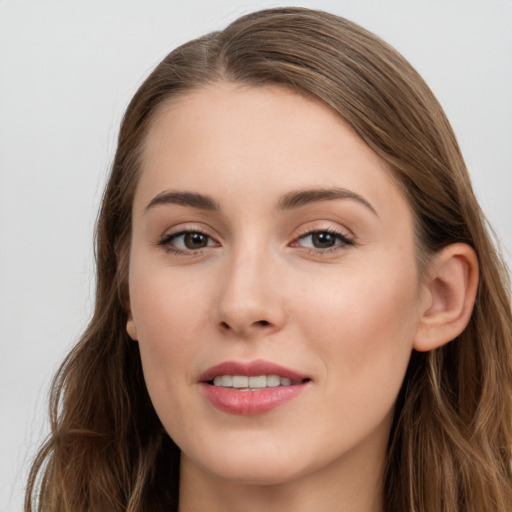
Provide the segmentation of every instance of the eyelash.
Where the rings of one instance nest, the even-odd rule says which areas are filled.
[[[178,256],[197,256],[202,254],[204,248],[211,247],[207,244],[214,239],[203,231],[199,229],[190,229],[164,235],[158,242],[157,245],[163,247],[168,251]],[[309,247],[309,248],[303,247],[309,254],[322,255],[329,254],[342,249],[348,246],[354,245],[354,240],[343,233],[331,227],[324,229],[309,230],[300,235],[292,242],[291,246],[297,246],[298,241],[317,235],[327,234],[333,236],[336,242],[334,246],[322,248]],[[208,241],[206,246],[196,249],[181,249],[172,244],[173,240],[181,236],[190,235],[196,235],[196,234],[204,236]]]
[[[336,242],[334,246],[323,248],[314,248],[316,247],[304,248],[311,254],[320,255],[320,256],[342,250],[348,246],[354,245],[354,240],[340,231],[332,227],[330,227],[323,229],[308,230],[297,238],[297,241],[302,240],[308,237],[312,237],[315,235],[327,234],[332,236]]]
[[[183,249],[179,248],[172,244],[173,239],[175,239],[181,236],[190,235],[195,235],[197,234],[206,237],[210,241],[214,239],[200,229],[187,229],[174,233],[167,234],[162,236],[161,240],[156,244],[165,248],[165,250],[179,256],[196,256],[201,254],[204,248],[194,249]],[[205,248],[209,246],[206,244]]]

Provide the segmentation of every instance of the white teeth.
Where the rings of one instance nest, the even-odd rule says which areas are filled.
[[[229,375],[225,375],[221,376],[215,377],[214,381],[214,385],[217,386],[228,387],[232,387],[233,385],[233,377]]]
[[[232,386],[236,388],[245,388],[249,387],[249,378],[250,377],[237,375],[232,377]]]
[[[277,375],[267,375],[251,376],[251,377],[239,375],[222,375],[214,378],[213,381],[214,386],[225,387],[231,387],[236,388],[242,391],[247,391],[251,389],[261,389],[282,386],[288,386],[299,383],[285,377],[281,377]]]
[[[266,383],[267,387],[276,387],[280,385],[280,377],[276,375],[270,375],[266,377]]]
[[[248,380],[249,382],[249,387],[252,388],[265,388],[267,385],[267,379],[265,375],[260,375],[262,376],[250,376]]]

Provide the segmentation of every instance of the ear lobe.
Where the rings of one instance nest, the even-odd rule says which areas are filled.
[[[466,244],[458,243],[447,246],[433,256],[429,266],[428,280],[425,284],[428,291],[429,301],[420,320],[420,325],[415,337],[413,347],[418,351],[424,352],[432,350],[445,344],[457,337],[466,327],[471,316],[478,286],[478,262],[474,250]]]
[[[136,341],[138,340],[137,331],[131,310],[130,304],[128,300],[126,306],[128,317],[126,326],[126,330],[128,334],[132,340]]]

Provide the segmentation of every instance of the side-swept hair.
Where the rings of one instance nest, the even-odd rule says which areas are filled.
[[[80,341],[65,360],[53,382],[51,397],[51,434],[39,452],[30,475],[24,511],[79,512],[91,511],[148,512],[177,510],[179,477],[179,450],[165,432],[153,408],[144,384],[138,347],[126,334],[127,276],[132,204],[139,173],[141,149],[153,117],[163,104],[184,93],[222,79],[254,86],[276,84],[323,102],[340,115],[375,152],[389,164],[393,176],[414,213],[419,267],[423,268],[432,254],[451,243],[464,242],[476,251],[480,268],[480,283],[472,317],[465,331],[448,345],[427,353],[414,352],[399,396],[390,439],[383,492],[386,512],[508,512],[512,511],[511,474],[512,422],[512,324],[508,274],[490,239],[484,216],[477,202],[455,137],[442,109],[425,83],[405,59],[379,38],[347,20],[323,12],[297,8],[264,10],[242,17],[223,30],[185,44],[166,56],[141,86],[126,110],[119,135],[118,146],[98,219],[96,237],[97,287],[94,316]]]

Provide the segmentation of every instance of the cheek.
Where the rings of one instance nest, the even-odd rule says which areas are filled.
[[[177,389],[176,382],[183,382],[183,372],[187,381],[193,382],[194,359],[197,355],[197,341],[206,321],[205,313],[208,309],[201,294],[202,287],[186,285],[177,275],[172,280],[166,276],[171,272],[139,272],[134,268],[130,276],[130,301],[134,323],[136,327],[144,374],[149,393],[157,408],[163,397],[168,401],[173,401]]]
[[[347,400],[354,396],[355,408],[379,402],[392,406],[400,388],[410,356],[417,324],[418,300],[417,275],[414,270],[399,272],[387,272],[383,264],[376,272],[359,272],[354,268],[335,283],[325,284],[318,288],[318,293],[309,293],[304,297],[303,308],[300,315],[304,320],[303,328],[315,352],[321,353],[329,392],[335,400],[340,399],[340,390]]]
[[[165,262],[145,261],[145,258],[135,255],[132,259],[132,265],[129,278],[130,304],[139,340],[152,346],[161,345],[160,349],[171,348],[175,345],[186,345],[194,339],[194,334],[200,330],[205,321],[204,312],[207,308],[206,297],[208,286],[201,276],[195,277],[188,272],[168,268]]]

